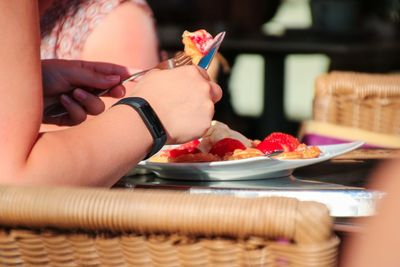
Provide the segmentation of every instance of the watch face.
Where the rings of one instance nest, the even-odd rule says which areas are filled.
[[[158,117],[149,104],[146,100],[139,97],[127,97],[129,98],[124,98],[119,101],[114,105],[118,104],[122,104],[127,105],[131,107],[136,110],[142,119],[149,131],[152,136],[154,141],[153,146],[151,150],[146,157],[147,158],[153,155],[159,151],[165,144],[167,140],[167,136],[163,126]]]
[[[152,109],[148,103],[145,103],[141,108],[143,114],[146,118],[148,120],[149,126],[151,126],[153,130],[157,137],[158,137],[162,136],[166,134],[162,125],[153,109]]]

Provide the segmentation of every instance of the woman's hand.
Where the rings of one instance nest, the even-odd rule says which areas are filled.
[[[51,60],[42,60],[42,74],[44,102],[44,107],[59,100],[69,113],[60,117],[54,118],[44,117],[42,122],[60,125],[75,125],[80,123],[85,120],[88,114],[93,115],[97,115],[104,111],[105,106],[102,100],[97,96],[90,93],[91,90],[98,89],[106,89],[113,88],[105,95],[116,98],[119,98],[125,95],[125,89],[120,83],[122,79],[129,76],[129,72],[127,68],[119,65],[107,63],[93,62],[74,60],[62,60],[53,59]]]
[[[211,81],[205,70],[193,65],[191,66],[184,66],[170,70],[154,70],[145,75],[137,84],[132,95],[141,97],[147,100],[153,108],[160,119],[168,135],[168,143],[183,143],[199,137],[210,127],[214,112],[214,104],[220,100],[222,96],[222,90],[217,84]]]

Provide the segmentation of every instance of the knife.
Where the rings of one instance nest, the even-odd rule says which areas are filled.
[[[211,63],[214,57],[217,53],[222,42],[225,36],[225,31],[223,31],[216,36],[207,53],[207,54],[202,57],[199,62],[198,65],[200,67],[207,70]]]

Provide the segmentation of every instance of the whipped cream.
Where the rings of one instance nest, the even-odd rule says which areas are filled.
[[[208,153],[214,144],[220,140],[226,138],[230,138],[238,140],[243,143],[246,147],[251,147],[252,145],[251,141],[243,135],[240,133],[231,129],[225,124],[221,122],[217,121],[212,121],[211,126],[203,136],[197,148],[202,152],[204,153]]]

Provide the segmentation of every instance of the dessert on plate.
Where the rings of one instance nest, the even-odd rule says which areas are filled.
[[[296,138],[286,133],[276,132],[270,134],[262,140],[251,140],[240,133],[231,129],[224,123],[217,121],[213,121],[211,126],[203,136],[199,140],[195,140],[179,145],[164,149],[149,159],[151,162],[178,163],[210,162],[217,161],[237,160],[241,159],[264,156],[277,151],[283,152],[273,157],[279,159],[300,159],[317,158],[321,153],[320,149],[315,146],[308,146],[302,143]]]

